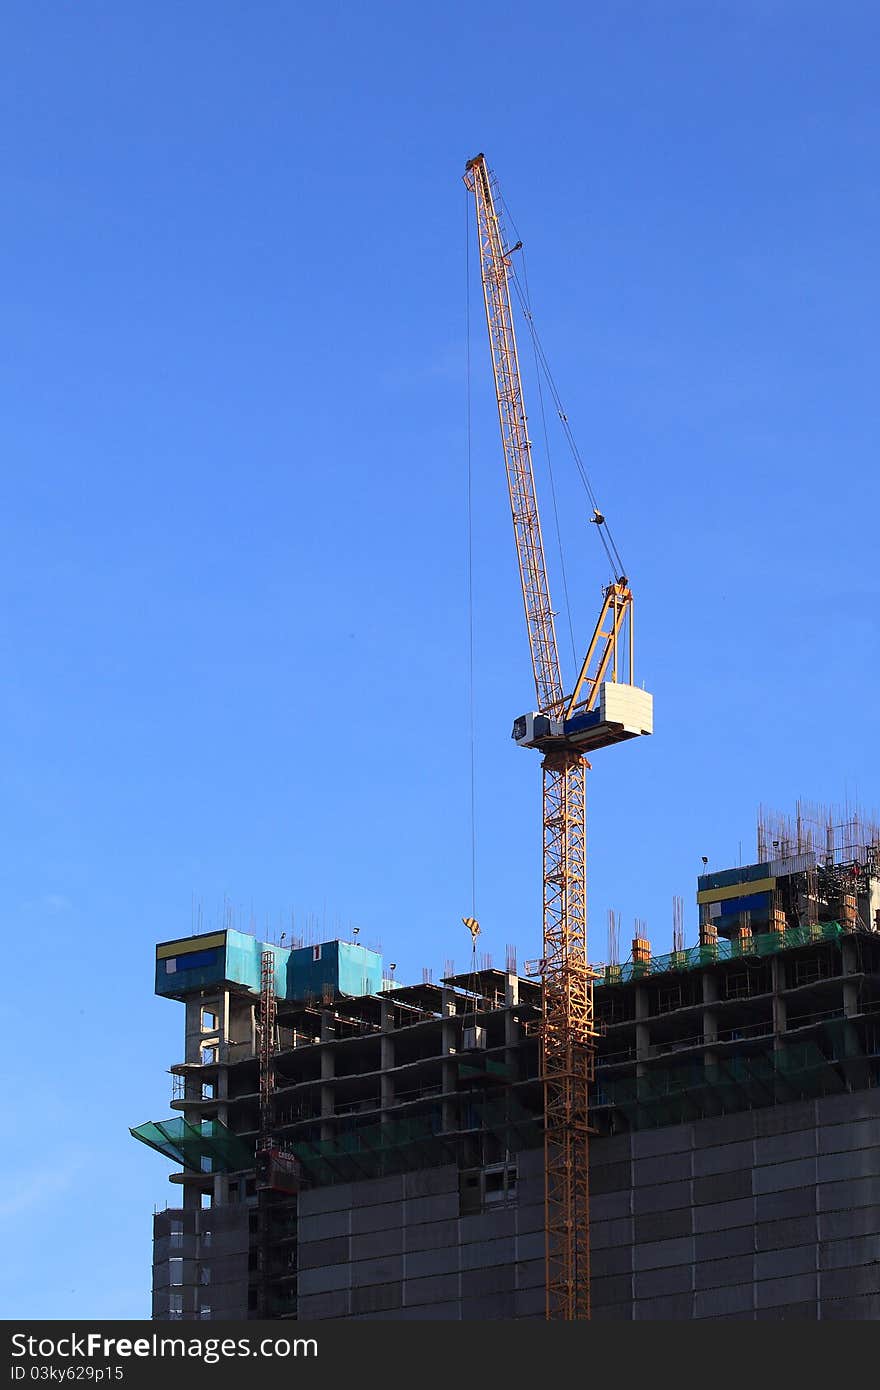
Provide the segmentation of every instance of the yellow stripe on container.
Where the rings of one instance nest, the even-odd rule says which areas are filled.
[[[697,904],[713,903],[741,897],[747,897],[755,894],[772,891],[776,884],[776,879],[772,877],[752,882],[742,882],[722,888],[703,890],[697,894]]]
[[[169,958],[202,951],[225,944],[226,936],[225,931],[212,934],[186,938],[158,945],[156,949],[156,955],[157,959]]]

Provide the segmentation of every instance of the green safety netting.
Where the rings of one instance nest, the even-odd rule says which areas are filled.
[[[844,1022],[825,1026],[830,1056],[814,1043],[790,1044],[780,1051],[762,1051],[704,1064],[700,1061],[651,1069],[642,1076],[600,1080],[591,1100],[594,1107],[613,1106],[625,1116],[631,1128],[636,1129],[680,1123],[697,1118],[838,1092],[846,1089],[846,1081],[835,1064],[862,1054],[857,1042],[847,1039]]]
[[[650,961],[638,962],[630,961],[620,966],[606,966],[603,981],[607,985],[620,984],[649,975],[697,969],[713,962],[769,956],[790,948],[826,941],[836,942],[843,932],[839,923],[833,922],[810,927],[791,928],[783,932],[765,932],[753,935],[745,944],[737,940],[721,939],[710,945],[700,945],[660,955],[652,955]]]
[[[254,1156],[250,1147],[218,1120],[205,1120],[199,1125],[191,1125],[182,1117],[178,1116],[162,1122],[147,1122],[130,1130],[132,1136],[191,1171],[231,1172],[254,1167]],[[204,1159],[210,1160],[210,1169],[203,1164]]]
[[[318,1185],[395,1174],[423,1166],[456,1161],[461,1143],[467,1133],[486,1131],[503,1134],[510,1149],[530,1147],[539,1141],[538,1118],[510,1096],[496,1101],[475,1097],[461,1131],[442,1131],[439,1113],[359,1127],[331,1140],[292,1143],[290,1147],[311,1181]]]

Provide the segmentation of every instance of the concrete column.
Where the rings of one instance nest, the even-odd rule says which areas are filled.
[[[201,1000],[196,997],[188,997],[185,1002],[185,1056],[184,1060],[188,1063],[199,1063],[202,1037],[201,1024]]]
[[[183,1209],[187,1211],[192,1211],[200,1208],[201,1199],[200,1194],[192,1184],[187,1183],[183,1188],[181,1196],[180,1204]]]
[[[450,1093],[455,1091],[457,1077],[455,1060],[451,1059],[442,1061],[441,1067],[443,1093]],[[450,1098],[444,1098],[442,1105],[442,1127],[444,1131],[449,1131],[455,1128],[456,1122],[456,1102]]]
[[[648,999],[647,992],[643,984],[637,983],[635,986],[635,1016],[636,1020],[643,1020],[648,1018]]]
[[[844,1012],[847,1017],[855,1016],[859,1011],[859,980],[850,977],[857,976],[860,972],[860,968],[858,944],[855,938],[850,936],[841,939],[841,966],[843,978],[843,1004]]]
[[[641,984],[636,984],[635,989],[635,1038],[637,1062],[637,1075],[643,1075],[645,1071],[644,1060],[648,1053],[650,1045],[650,1034],[648,1022],[648,999],[647,992]]]
[[[785,1045],[781,1035],[785,1033],[787,1027],[786,1002],[779,992],[785,987],[785,979],[784,962],[778,954],[771,958],[771,979],[773,994],[772,1006],[773,1012],[774,1050],[781,1050]]]
[[[716,1011],[709,1006],[715,1003],[718,998],[718,979],[711,971],[705,970],[702,976],[702,991],[704,1007],[702,1013],[702,1030],[705,1043],[710,1044],[716,1042],[718,1032]]]
[[[857,1016],[861,1011],[859,997],[860,979],[846,977],[857,977],[860,972],[860,966],[858,944],[854,937],[844,937],[841,941],[842,971],[843,976],[842,989],[842,998],[844,1014],[848,1020]],[[858,1056],[861,1050],[856,1024],[846,1022],[844,1036],[847,1057]]]
[[[394,1102],[394,1081],[391,1073],[395,1065],[395,1048],[393,1036],[389,1034],[383,1034],[380,1039],[380,1101],[383,1109],[390,1108]]]
[[[513,1008],[508,1007],[505,1013],[504,1025],[505,1031],[505,1062],[509,1079],[513,1081],[519,1079],[519,1054],[518,1041],[521,1035],[521,1026],[516,1017]]]
[[[448,1055],[454,1051],[456,1046],[456,1025],[454,1020],[450,1018],[445,1018],[441,1026],[441,1032],[442,1036],[441,1049],[443,1055]]]
[[[334,1115],[334,1101],[333,1088],[329,1085],[322,1085],[320,1091],[320,1100],[321,1116],[326,1118]],[[331,1123],[322,1122],[321,1129],[321,1137],[322,1141],[331,1139],[334,1131]]]

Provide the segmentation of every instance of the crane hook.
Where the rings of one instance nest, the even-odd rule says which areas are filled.
[[[480,926],[477,919],[470,917],[462,917],[462,921],[471,934],[474,945],[476,944],[476,939],[480,932]]]

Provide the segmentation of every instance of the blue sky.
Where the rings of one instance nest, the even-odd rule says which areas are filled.
[[[656,948],[669,949],[672,894],[685,895],[688,940],[695,936],[694,879],[704,853],[719,868],[753,853],[756,804],[876,795],[877,594],[878,50],[880,15],[873,4],[776,0],[406,5],[194,2],[184,6],[11,0],[0,21],[3,305],[0,663],[1,868],[7,963],[2,1222],[9,1260],[0,1289],[5,1316],[148,1316],[151,1209],[171,1197],[165,1161],[130,1140],[128,1125],[170,1114],[168,1065],[182,1056],[182,1009],[152,996],[153,943],[222,917],[276,932],[291,919],[321,936],[356,922],[408,979],[467,958],[461,914],[471,910],[466,559],[465,159],[486,150],[524,239],[535,311],[573,426],[637,592],[638,675],[656,692],[656,737],[596,756],[589,786],[592,958],[604,955],[606,908],[646,918]],[[510,721],[533,701],[480,304],[472,297],[477,903],[487,951],[539,955],[539,767],[509,742]],[[576,632],[588,636],[605,574],[572,469],[552,439]]]

